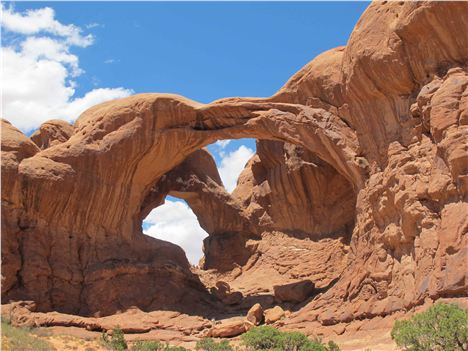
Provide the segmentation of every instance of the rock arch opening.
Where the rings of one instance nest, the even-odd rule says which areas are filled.
[[[256,140],[251,138],[243,138],[239,139],[225,139],[219,140],[207,146],[207,148],[215,160],[219,175],[226,191],[229,193],[233,192],[237,185],[240,174],[244,169],[248,161],[254,156],[256,149]]]
[[[275,263],[282,257],[288,256],[283,247],[291,246],[316,260],[325,260],[312,269],[303,267],[303,272],[291,273],[289,279],[310,277],[320,286],[325,287],[340,274],[345,266],[350,239],[354,225],[356,194],[351,183],[333,167],[303,146],[276,140],[262,139],[255,141],[256,154],[250,155],[237,181],[237,187],[230,192],[223,186],[219,166],[213,148],[217,148],[218,153],[227,152],[225,142],[218,141],[192,153],[181,163],[158,179],[145,199],[143,208],[162,206],[165,196],[169,195],[185,200],[198,219],[200,225],[208,234],[203,243],[204,258],[199,262],[202,270],[214,270],[221,278],[235,283],[237,287],[247,293],[254,291],[259,287],[239,277],[245,271],[261,276],[263,272],[255,272],[256,261],[269,257],[272,273],[276,272],[278,282],[282,279],[281,266]],[[277,247],[272,252],[271,247]]]
[[[209,235],[200,225],[197,218],[185,200],[179,199],[171,196],[167,196],[163,204],[153,209],[143,221],[142,228],[144,234],[158,239],[170,242],[177,245],[183,249],[190,264],[197,267],[203,255],[203,240]]]
[[[267,307],[275,304],[275,287],[310,280],[314,287],[304,299],[312,299],[314,295],[327,290],[334,284],[347,266],[349,249],[355,218],[356,193],[350,181],[326,161],[302,145],[266,138],[250,140],[250,149],[241,140],[221,139],[189,154],[182,162],[160,177],[150,189],[143,203],[142,210],[154,225],[158,223],[157,214],[163,222],[168,215],[178,222],[166,234],[162,225],[153,227],[153,237],[172,242],[184,250],[194,275],[216,298],[219,284],[228,286],[234,294],[232,298],[220,298],[223,305],[242,309],[243,305],[257,300]],[[234,182],[227,186],[223,172],[224,160],[237,160],[234,156],[245,156],[238,173],[234,174]],[[177,216],[180,210],[191,215],[189,220]],[[304,301],[291,303],[288,308],[297,308]],[[192,251],[194,247],[198,250],[195,256]],[[185,234],[191,237],[180,238]],[[220,313],[226,312],[221,308]]]
[[[181,192],[187,192],[182,185],[177,192],[177,189],[170,189],[166,197],[143,219],[142,226],[143,234],[178,245],[183,249],[191,265],[198,267],[203,256],[203,240],[209,235],[201,226],[196,215],[191,208],[190,203],[183,198],[190,198],[193,204],[194,199],[188,195],[180,195]],[[226,139],[217,141],[207,146],[205,150],[209,153],[204,155],[213,159],[216,169],[205,169],[211,175],[213,180],[219,187],[219,193],[223,189],[229,194],[233,192],[238,182],[238,178],[248,162],[255,155],[256,143],[255,139],[242,138],[240,139]],[[190,182],[191,174],[180,174],[176,180],[172,179],[175,183]],[[170,196],[177,194],[181,197]]]

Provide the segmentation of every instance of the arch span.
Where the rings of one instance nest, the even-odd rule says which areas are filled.
[[[154,280],[154,292],[161,295],[161,284],[157,282],[168,274],[165,260],[173,261],[186,270],[183,275],[187,281],[181,285],[198,286],[195,290],[203,289],[189,271],[189,266],[180,248],[149,238],[134,240],[141,232],[142,215],[159,200],[148,197],[154,187],[164,175],[173,170],[197,150],[217,140],[247,137],[293,143],[315,154],[348,180],[355,192],[363,185],[366,171],[359,162],[359,147],[355,133],[338,117],[329,111],[300,105],[271,102],[267,99],[233,99],[205,105],[174,95],[143,94],[95,106],[84,113],[75,123],[75,132],[67,141],[38,152],[32,157],[22,160],[18,167],[18,182],[23,185],[27,200],[17,206],[23,208],[21,215],[26,223],[32,218],[54,242],[53,255],[61,256],[59,247],[74,245],[74,257],[65,259],[68,272],[80,271],[78,280],[61,282],[65,287],[56,291],[67,291],[75,302],[67,302],[67,311],[84,313],[101,309],[103,303],[108,305],[107,314],[123,303],[111,298],[112,303],[102,302],[108,299],[101,289],[107,280],[125,280],[128,268],[135,260],[147,266],[139,274],[157,276]],[[252,227],[250,217],[238,210],[237,204],[221,197],[219,201],[226,201],[226,216],[232,217],[229,221],[221,216],[215,226],[207,231],[214,232],[223,226],[223,233],[239,232],[258,235],[260,226]],[[25,291],[46,309],[65,304],[62,296],[51,297],[49,277],[44,276],[18,291]],[[178,297],[170,296],[168,304],[163,299],[142,304],[154,308],[177,303]],[[123,305],[147,299],[136,294]],[[56,231],[74,234],[67,236],[55,236]],[[195,200],[181,194],[196,208]],[[209,223],[199,216],[201,224],[209,227]],[[115,271],[113,262],[124,265]],[[13,297],[18,290],[12,289]]]
[[[328,163],[348,180],[356,191],[362,187],[365,177],[366,169],[359,157],[359,146],[355,133],[339,117],[328,111],[301,105],[278,103],[260,100],[253,102],[249,100],[222,101],[204,105],[173,95],[146,94],[125,99],[109,104],[104,104],[94,107],[83,114],[77,122],[77,134],[87,141],[88,147],[95,147],[96,151],[85,156],[94,166],[101,163],[99,159],[109,159],[109,154],[119,155],[118,165],[112,166],[118,171],[114,174],[105,168],[99,177],[108,181],[113,177],[115,182],[123,181],[124,193],[115,192],[114,186],[106,195],[106,189],[102,187],[103,197],[114,197],[116,202],[125,200],[128,213],[119,213],[118,219],[125,219],[127,223],[108,223],[109,228],[121,229],[130,234],[139,224],[140,208],[150,188],[157,182],[159,178],[179,164],[191,153],[219,139],[250,137],[258,139],[278,140],[300,145]],[[129,175],[127,179],[122,179],[123,174]]]

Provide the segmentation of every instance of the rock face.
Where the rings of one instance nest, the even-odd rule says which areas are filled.
[[[277,285],[273,287],[274,291],[275,299],[279,302],[292,302],[299,303],[304,301],[313,294],[316,290],[313,282],[309,280],[302,280],[304,281],[295,282],[284,285]]]
[[[31,139],[39,148],[44,149],[48,148],[54,145],[62,143],[66,141],[73,135],[74,131],[74,127],[65,121],[61,120],[51,120],[42,124],[39,129],[31,135]]]
[[[429,299],[464,296],[467,290],[468,172],[468,36],[468,2],[380,2],[371,4],[357,24],[346,46],[322,53],[291,78],[279,92],[270,98],[228,98],[205,105],[175,95],[143,94],[94,106],[82,114],[72,127],[50,122],[29,139],[5,120],[2,125],[2,301],[34,300],[38,311],[57,311],[85,315],[108,315],[135,305],[144,311],[169,310],[194,313],[207,317],[221,308],[191,269],[180,247],[142,235],[141,220],[169,194],[186,199],[210,236],[204,242],[205,259],[202,266],[244,294],[273,294],[273,286],[309,279],[324,292],[293,314],[287,322],[288,329],[310,323],[329,325],[407,310]],[[257,153],[248,163],[233,194],[225,192],[213,160],[203,147],[217,140],[245,137],[258,138]],[[227,334],[234,335],[246,327],[234,321]]]
[[[257,154],[252,158],[240,177],[238,186],[233,193],[242,203],[253,222],[270,231],[274,230],[314,238],[329,237],[335,234],[341,237],[349,237],[354,224],[356,195],[349,181],[328,164],[303,147],[292,144],[275,141],[262,140],[257,143]]]

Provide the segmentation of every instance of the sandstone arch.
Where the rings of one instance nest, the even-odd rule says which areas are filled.
[[[322,238],[341,237],[348,243],[354,223],[356,195],[351,184],[329,165],[300,146],[275,141],[261,140],[257,142],[257,154],[251,159],[240,177],[238,186],[232,194],[227,193],[223,186],[214,161],[208,151],[201,149],[191,154],[179,165],[158,179],[145,198],[141,211],[140,221],[154,208],[160,205],[168,194],[185,200],[197,216],[200,224],[211,237],[206,240],[204,268],[215,268],[219,270],[233,269],[236,264],[243,266],[254,252],[242,247],[242,243],[251,238],[260,239],[263,232],[276,230],[297,237],[307,237],[317,241]],[[209,249],[213,244],[231,248],[228,253]]]
[[[74,133],[69,140],[39,152],[31,158],[24,159],[18,166],[17,182],[28,194],[22,208],[20,216],[35,229],[42,222],[48,235],[54,236],[56,231],[70,233],[67,237],[60,237],[61,245],[78,245],[78,256],[74,264],[79,266],[84,254],[79,250],[89,250],[94,245],[113,251],[110,241],[121,242],[121,247],[134,247],[135,236],[141,233],[142,206],[152,186],[167,172],[183,161],[186,156],[195,150],[218,139],[244,136],[291,141],[306,146],[337,167],[348,178],[352,179],[356,190],[362,184],[364,171],[356,160],[357,141],[353,132],[336,115],[321,109],[314,109],[298,105],[242,102],[219,102],[205,107],[188,100],[175,96],[147,94],[124,99],[112,104],[103,104],[90,109],[77,120]],[[103,261],[129,261],[128,255],[121,252],[109,252],[110,257]],[[43,292],[50,283],[50,277],[45,276],[39,288],[30,289]],[[86,257],[95,265],[97,270],[101,271],[102,259]],[[179,248],[178,260],[181,265],[188,267]],[[93,236],[95,243],[88,248],[87,235]],[[82,290],[80,281],[73,288],[78,295]],[[66,263],[66,271],[77,270]],[[33,184],[34,190],[28,191],[28,184]],[[49,302],[43,304],[56,306],[57,302]],[[64,191],[69,194],[65,197],[60,196]],[[148,256],[157,255],[157,249]],[[96,304],[102,307],[102,302]]]
[[[410,308],[441,296],[458,297],[466,295],[467,282],[465,269],[467,238],[467,156],[466,151],[468,38],[448,34],[467,32],[468,3],[408,3],[372,3],[359,22],[347,46],[324,53],[303,68],[273,98],[228,98],[205,105],[174,95],[144,94],[96,106],[85,112],[74,124],[74,133],[67,139],[43,150],[5,121],[2,130],[2,296],[4,300],[34,299],[40,309],[89,314],[99,311],[105,315],[135,304],[145,309],[202,309],[212,303],[199,279],[191,273],[181,250],[167,243],[139,237],[141,216],[150,201],[153,186],[195,151],[218,139],[248,137],[298,145],[316,155],[348,182],[356,195],[354,227],[346,262],[335,286],[296,313],[288,323],[290,327],[301,325],[327,325],[384,315]],[[260,243],[275,244],[274,240],[263,235]]]

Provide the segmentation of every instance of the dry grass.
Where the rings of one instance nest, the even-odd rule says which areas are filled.
[[[19,350],[24,351],[56,351],[56,348],[48,342],[40,337],[34,334],[31,329],[27,328],[18,328],[13,326],[7,321],[2,319],[1,324],[1,329],[2,339],[1,343],[3,351],[15,351]]]
[[[2,319],[1,326],[1,351],[63,351],[107,351],[108,349],[98,340],[87,338],[83,338],[67,335],[59,335],[51,333],[51,331],[45,328],[20,328],[12,326],[7,320]]]

